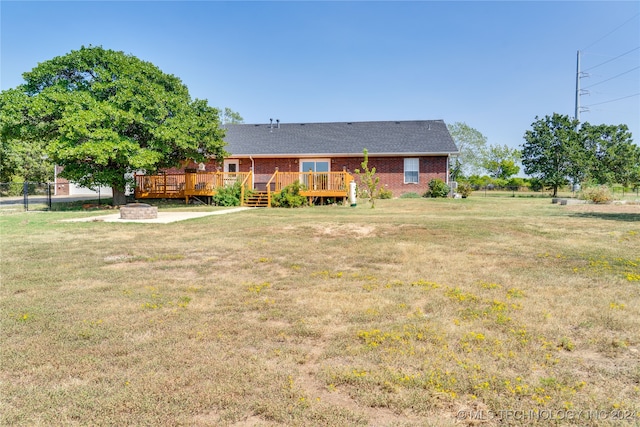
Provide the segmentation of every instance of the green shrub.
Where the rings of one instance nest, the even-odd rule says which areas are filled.
[[[413,192],[407,192],[409,193],[405,193],[400,196],[401,199],[418,198],[422,197],[417,193]]]
[[[428,184],[429,188],[423,197],[439,198],[437,197],[447,197],[449,193],[449,188],[443,180],[439,179],[433,179]]]
[[[242,184],[238,182],[236,183],[219,188],[216,193],[212,198],[214,204],[218,206],[239,206],[240,203]]]
[[[382,188],[379,189],[378,194],[378,198],[383,199],[391,199],[393,196],[392,191],[382,187]]]
[[[277,207],[282,207],[295,208],[305,206],[307,205],[307,197],[300,195],[300,191],[305,189],[305,186],[298,181],[293,182],[295,183],[289,185],[284,188],[278,193],[274,194],[272,198],[272,206]]]
[[[461,195],[464,198],[468,197],[472,193],[473,189],[470,183],[466,182],[463,182],[458,184],[457,193]]]
[[[609,203],[614,199],[610,190],[607,186],[601,185],[597,186],[584,188],[580,193],[579,196],[580,199],[587,200],[597,204]]]

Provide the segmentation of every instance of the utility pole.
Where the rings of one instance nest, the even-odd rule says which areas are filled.
[[[575,116],[574,116],[576,120],[580,121],[580,116],[579,118],[580,110],[580,73],[581,75],[580,68],[580,52],[578,49],[577,54],[576,79],[576,83],[575,104]]]
[[[580,88],[580,79],[585,77],[589,77],[588,73],[581,72],[581,53],[578,49],[577,53],[576,72],[576,82],[575,105],[575,119],[580,123],[580,113],[584,111],[588,112],[590,110],[586,107],[582,107],[580,104],[580,97],[585,94],[589,94],[588,91]]]

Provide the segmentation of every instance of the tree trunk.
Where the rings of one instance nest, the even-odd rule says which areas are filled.
[[[121,206],[126,204],[126,196],[124,191],[114,186],[112,187],[113,201],[113,206]]]

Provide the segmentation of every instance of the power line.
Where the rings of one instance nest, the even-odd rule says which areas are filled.
[[[640,95],[640,91],[639,93],[634,93],[636,94],[626,96],[611,100],[597,103],[586,106],[587,108],[598,105],[610,103],[625,99],[633,97],[638,96]]]
[[[589,48],[599,42],[613,33],[631,21],[639,16],[640,16],[640,13],[638,13],[632,17],[614,29],[586,47],[582,49],[583,51]]]
[[[585,72],[591,70],[600,66],[606,64],[615,60],[619,58],[637,50],[640,49],[640,46],[630,50],[611,59],[591,67],[582,71]]]
[[[590,76],[586,72],[581,70],[580,63],[580,58],[581,50],[578,50],[577,54],[576,77],[575,110],[575,117],[579,122],[580,118],[580,112],[585,111],[589,111],[589,107],[580,107],[580,97],[585,94],[589,93],[588,89],[604,83],[622,76],[638,69],[640,66],[623,72],[617,75],[593,84],[584,88],[579,87],[581,78]],[[615,32],[633,20],[640,16],[640,12],[636,14],[619,25],[592,43],[585,47],[582,51],[586,50]],[[636,47],[615,57],[587,69],[588,71],[615,60],[639,49],[640,47]],[[635,94],[612,100],[591,105],[599,105],[616,101],[630,97],[637,96],[637,94]]]
[[[582,89],[587,89],[598,85],[606,82],[612,80],[621,76],[629,73],[640,68],[640,66],[638,66],[631,69],[612,77],[599,82],[584,88]]]

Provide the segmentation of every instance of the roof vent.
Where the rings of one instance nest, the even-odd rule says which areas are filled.
[[[276,119],[277,127],[279,130],[280,126],[280,120],[278,119]]]

